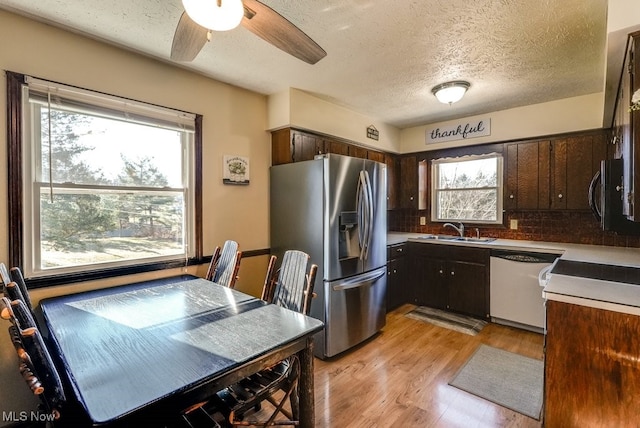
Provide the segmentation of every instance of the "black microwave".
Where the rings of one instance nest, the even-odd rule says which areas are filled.
[[[611,159],[601,161],[601,168],[594,176],[589,187],[589,205],[595,217],[601,224],[603,230],[617,232],[624,235],[640,235],[640,224],[627,219],[623,212],[623,159]]]

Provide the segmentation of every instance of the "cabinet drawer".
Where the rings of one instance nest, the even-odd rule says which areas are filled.
[[[387,260],[392,260],[397,258],[404,257],[407,251],[407,246],[404,242],[399,244],[387,245]]]
[[[412,243],[410,251],[414,254],[438,259],[451,260],[484,264],[488,264],[489,260],[490,250],[485,248],[468,247],[457,245],[451,245],[435,243]]]

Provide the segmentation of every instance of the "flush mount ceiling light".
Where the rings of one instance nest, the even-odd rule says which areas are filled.
[[[469,82],[463,81],[453,81],[449,82],[443,83],[432,88],[432,92],[440,102],[451,105],[451,104],[461,100],[467,90],[470,86]]]
[[[213,31],[225,31],[233,29],[239,25],[244,15],[244,8],[242,0],[182,0],[183,5],[188,16],[195,22],[201,26]]]

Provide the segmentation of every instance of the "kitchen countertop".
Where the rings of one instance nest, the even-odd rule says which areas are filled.
[[[488,242],[476,242],[435,240],[419,239],[426,234],[415,233],[389,232],[387,236],[388,245],[398,244],[406,241],[421,243],[428,245],[448,245],[469,246],[492,249],[522,250],[534,252],[547,252],[560,254],[560,259],[586,263],[619,266],[623,266],[640,270],[640,248],[631,248],[551,242],[498,239]],[[548,280],[543,292],[543,297],[552,300],[626,313],[640,315],[640,285],[589,278],[575,275],[568,275],[552,273],[548,276]]]

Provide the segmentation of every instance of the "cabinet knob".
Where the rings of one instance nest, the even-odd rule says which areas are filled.
[[[439,271],[440,274],[443,274],[443,270],[441,268]]]
[[[622,186],[616,186],[615,190],[616,188],[616,192],[617,191],[619,192],[623,190],[625,188]]]
[[[397,251],[397,252],[401,252],[404,250],[402,248],[398,248]]]
[[[413,201],[414,199],[413,195],[412,197],[411,195],[410,200]]]
[[[561,199],[563,198],[563,194],[561,192],[559,195],[558,193],[558,198]]]
[[[452,275],[450,276],[452,276],[456,275],[455,274],[454,270],[453,272],[452,270],[450,274]]]
[[[510,194],[509,197],[510,199],[514,199],[515,196],[512,194]]]

